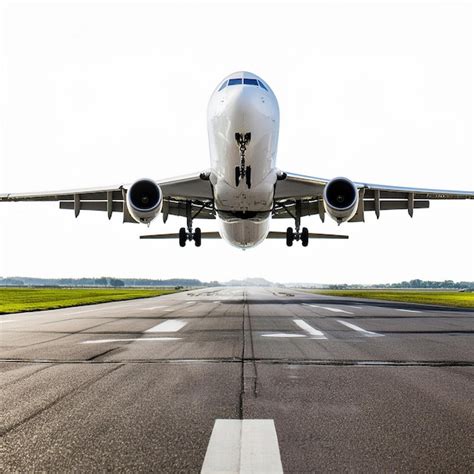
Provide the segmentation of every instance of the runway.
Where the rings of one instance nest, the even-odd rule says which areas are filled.
[[[259,468],[271,472],[346,471],[366,472],[397,471],[473,472],[474,466],[474,337],[474,311],[326,296],[278,288],[210,288],[147,299],[0,316],[1,424],[1,471],[130,470],[138,471],[191,472]]]

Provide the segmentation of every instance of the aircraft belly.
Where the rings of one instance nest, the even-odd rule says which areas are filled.
[[[230,223],[221,221],[219,222],[220,226],[219,232],[222,238],[229,242],[233,246],[244,249],[254,247],[256,246],[265,240],[268,234],[270,225],[270,218],[257,222],[246,220],[241,220]]]

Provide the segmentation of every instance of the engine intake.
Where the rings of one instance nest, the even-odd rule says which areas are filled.
[[[138,223],[149,223],[160,213],[163,203],[163,195],[161,189],[154,181],[147,179],[143,179],[135,182],[128,190],[126,197],[126,204],[130,214]]]
[[[359,197],[357,189],[352,181],[343,177],[338,177],[330,181],[326,186],[323,193],[323,197],[325,208],[329,215],[339,224],[349,220],[354,216],[357,211]]]

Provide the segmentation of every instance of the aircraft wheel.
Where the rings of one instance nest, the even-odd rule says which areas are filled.
[[[179,243],[180,247],[185,247],[187,238],[187,235],[186,230],[183,226],[179,231]]]
[[[307,247],[309,242],[309,233],[308,228],[304,227],[303,227],[301,235],[301,239],[302,245],[303,247]]]
[[[293,245],[294,235],[293,229],[290,227],[287,228],[286,236],[286,240],[287,246],[291,247]]]
[[[237,166],[235,168],[235,184],[237,188],[239,185],[241,176],[240,175],[240,168],[241,167]]]
[[[199,227],[195,229],[193,238],[196,247],[200,247],[201,245],[201,230]]]

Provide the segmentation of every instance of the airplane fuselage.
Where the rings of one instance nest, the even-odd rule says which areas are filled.
[[[276,97],[268,85],[257,76],[247,72],[239,72],[230,75],[220,83],[210,98],[208,109],[208,127],[211,167],[210,177],[214,191],[215,207],[220,226],[219,231],[222,237],[233,245],[242,248],[252,247],[264,241],[269,231],[272,210],[275,185],[277,178],[276,159],[279,128],[279,109]]]

